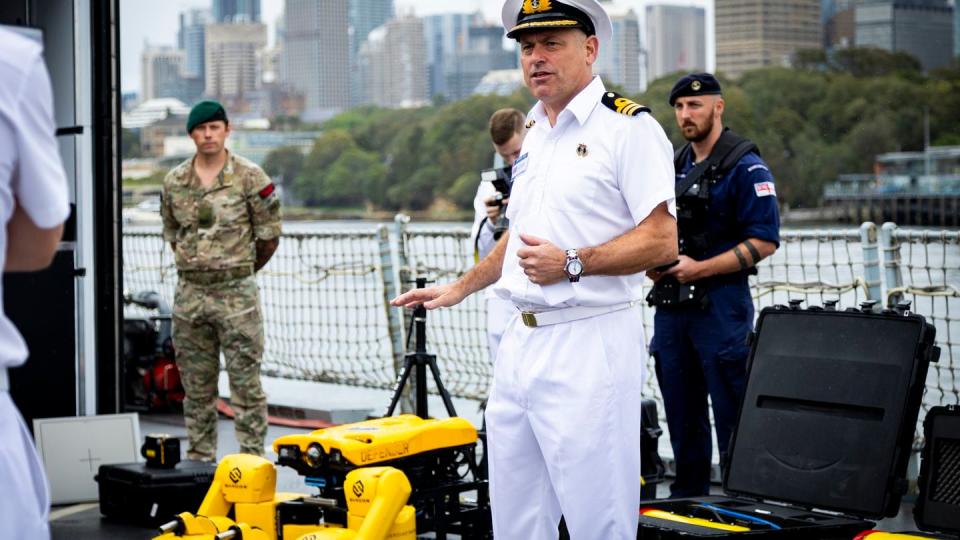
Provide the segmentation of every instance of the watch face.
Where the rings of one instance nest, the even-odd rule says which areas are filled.
[[[572,260],[567,263],[566,268],[567,272],[571,275],[577,276],[581,274],[583,270],[583,264],[578,260]]]

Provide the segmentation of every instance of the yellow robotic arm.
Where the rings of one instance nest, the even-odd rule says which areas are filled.
[[[416,524],[414,507],[405,504],[411,492],[411,486],[406,476],[400,471],[391,467],[370,467],[356,469],[347,474],[344,486],[348,509],[348,527],[344,529],[329,528],[299,536],[299,540],[385,540],[388,536],[392,540],[416,540]]]

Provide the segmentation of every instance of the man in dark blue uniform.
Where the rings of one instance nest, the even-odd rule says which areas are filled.
[[[674,265],[647,272],[656,283],[647,300],[657,307],[651,351],[656,361],[656,373],[663,396],[677,472],[670,494],[674,497],[706,495],[709,491],[712,448],[707,406],[708,393],[712,404],[722,465],[743,396],[748,349],[746,339],[753,326],[754,310],[747,278],[759,261],[775,252],[779,244],[779,216],[773,178],[754,144],[722,127],[724,103],[718,81],[708,73],[695,73],[679,79],[668,98],[687,144],[675,153],[675,163],[680,257]]]

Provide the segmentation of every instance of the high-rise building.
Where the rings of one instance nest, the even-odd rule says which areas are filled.
[[[456,60],[457,56],[466,52],[469,42],[469,30],[472,26],[482,24],[482,17],[480,13],[446,13],[423,17],[424,36],[426,43],[426,63],[429,75],[428,95],[433,96],[441,95],[455,99],[451,90],[447,88],[447,79],[454,79],[453,85],[460,86],[457,75],[463,69]]]
[[[178,32],[178,48],[184,51],[184,62],[182,70],[182,76],[192,78],[203,78],[205,69],[205,26],[210,20],[211,16],[209,10],[195,9],[180,13],[179,21],[180,25]]]
[[[594,72],[600,75],[605,82],[619,85],[626,93],[638,93],[641,87],[640,68],[642,57],[641,52],[639,22],[637,15],[632,9],[615,7],[609,4],[606,9],[611,19],[613,30],[610,42],[601,46],[598,58],[594,66]]]
[[[824,47],[829,50],[846,48],[856,46],[856,36],[855,13],[857,6],[875,0],[824,0],[824,12],[821,17],[823,21],[823,37]]]
[[[351,106],[350,60],[348,24],[349,0],[285,0],[285,34],[283,50],[284,82],[304,96],[304,119],[315,121],[326,119]]]
[[[267,45],[267,28],[263,23],[235,23],[231,24],[210,24],[205,27],[205,70],[206,94],[216,99],[228,101],[242,100],[245,95],[255,90],[259,85],[257,62],[258,52]]]
[[[649,5],[646,9],[647,76],[650,81],[678,71],[690,72],[706,70],[706,20],[705,11],[702,7],[669,5]]]
[[[172,47],[166,46],[145,46],[141,56],[141,100],[146,101],[157,98],[179,98],[181,89],[181,71],[184,57],[183,52]]]
[[[369,93],[364,96],[365,102],[385,107],[418,107],[428,103],[426,52],[423,20],[412,16],[405,16],[393,20],[371,31],[367,40],[360,46],[359,57],[362,76]]]
[[[518,57],[515,50],[507,50],[503,48],[503,28],[499,25],[478,25],[467,28],[467,45],[452,56],[445,57],[444,68],[444,92],[439,93],[451,100],[457,100],[465,98],[472,94],[485,75],[491,71],[516,68],[518,63]]]
[[[954,57],[960,57],[960,6],[956,2],[954,5],[954,18],[953,22],[954,42]]]
[[[393,0],[349,0],[350,59],[349,64],[350,69],[351,101],[350,106],[358,105],[363,102],[365,92],[358,55],[359,48],[366,39],[371,31],[394,18],[394,5]]]
[[[372,30],[384,24],[394,18],[394,0],[349,0],[349,19],[351,50],[354,55]]]
[[[821,15],[820,17],[821,25],[825,25],[834,14],[836,9],[836,0],[821,0]]]
[[[260,0],[213,0],[213,12],[214,22],[220,23],[237,22],[260,22]]]
[[[821,49],[820,0],[715,0],[716,56],[716,70],[729,76],[738,77],[746,71],[767,66],[789,66],[793,56],[800,49]]]
[[[855,14],[856,36],[855,40],[858,47],[876,47],[890,51],[908,53],[919,60],[924,70],[934,69],[949,64],[953,57],[954,38],[953,7],[944,0],[900,0],[896,1],[874,1],[857,6]]]

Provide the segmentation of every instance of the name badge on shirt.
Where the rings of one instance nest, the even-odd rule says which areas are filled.
[[[512,177],[514,180],[519,176],[526,170],[529,163],[527,159],[529,153],[524,153],[514,162],[511,173]]]

